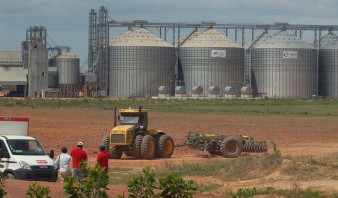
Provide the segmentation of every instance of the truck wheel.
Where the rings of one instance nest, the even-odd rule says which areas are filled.
[[[115,146],[112,147],[109,152],[110,159],[120,159],[123,153],[122,149],[115,145]]]
[[[133,147],[132,156],[136,158],[137,159],[142,159],[141,150],[142,141],[143,137],[142,135],[137,135],[135,138],[134,142],[133,143]]]
[[[156,148],[156,152],[158,156],[158,157],[163,158],[170,158],[174,150],[174,142],[170,135],[161,135],[158,141],[158,147]]]
[[[141,150],[141,154],[144,160],[145,159],[153,159],[155,152],[155,143],[154,138],[150,135],[145,135],[142,140]]]
[[[6,175],[7,179],[16,179],[15,175],[11,173],[7,173]]]
[[[234,158],[238,157],[241,153],[242,152],[242,148],[240,140],[236,137],[232,136],[225,138],[222,142],[220,146],[220,150],[223,157]]]
[[[106,151],[109,151],[109,135],[105,135],[102,139],[101,141],[101,145],[104,145],[106,147]]]

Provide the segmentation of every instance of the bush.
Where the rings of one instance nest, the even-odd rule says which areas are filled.
[[[183,197],[188,198],[192,198],[196,191],[197,190],[194,181],[190,180],[186,181],[177,173],[172,173],[165,177],[160,179],[159,181],[160,185],[159,189],[164,191],[160,193],[159,192],[160,197],[171,198],[178,198]]]
[[[49,187],[44,187],[39,184],[35,182],[36,183],[34,183],[30,185],[29,184],[29,188],[26,194],[28,197],[33,198],[52,198],[49,195],[50,190]]]
[[[69,198],[80,198],[84,197],[89,198],[97,198],[95,197],[104,198],[108,198],[107,192],[106,191],[110,189],[107,187],[109,183],[109,177],[107,173],[105,172],[103,168],[98,165],[95,166],[95,168],[87,168],[87,163],[82,161],[81,165],[81,169],[82,167],[84,175],[82,181],[75,179],[74,178],[69,176],[66,180],[66,182],[63,188],[68,195]]]
[[[142,170],[143,175],[139,176],[133,176],[133,178],[132,179],[128,181],[128,190],[131,194],[128,196],[131,198],[150,198],[155,197],[155,192],[152,190],[157,189],[155,176],[155,172],[150,167],[146,167],[146,168]]]
[[[134,176],[131,180],[128,181],[128,190],[130,193],[129,198],[152,198],[156,197],[175,198],[179,198],[183,197],[188,198],[192,198],[196,192],[196,186],[194,181],[192,180],[185,181],[178,173],[173,173],[161,178],[157,181],[155,177],[155,172],[149,167],[142,169],[143,175],[138,176]],[[156,195],[155,191],[160,191]],[[119,198],[123,198],[125,196],[119,196]]]
[[[6,197],[4,196],[8,193],[4,190],[5,185],[6,177],[7,176],[3,175],[3,174],[0,170],[0,198]]]

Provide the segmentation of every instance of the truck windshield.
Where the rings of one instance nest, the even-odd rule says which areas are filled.
[[[7,143],[12,154],[15,155],[46,155],[44,151],[38,141],[34,140],[7,140]]]
[[[123,124],[137,124],[139,121],[139,117],[137,116],[133,117],[127,116],[120,116],[120,123]]]

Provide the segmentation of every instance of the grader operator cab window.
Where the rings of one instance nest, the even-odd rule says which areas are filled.
[[[122,125],[125,124],[137,124],[139,123],[139,119],[138,115],[133,115],[125,114],[127,115],[123,115],[119,116],[119,120]]]

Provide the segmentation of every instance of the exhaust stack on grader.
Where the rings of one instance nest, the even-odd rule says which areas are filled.
[[[168,158],[170,158],[174,150],[174,142],[172,138],[163,131],[158,129],[150,129],[148,125],[148,115],[149,109],[143,109],[141,105],[138,109],[120,109],[118,117],[117,115],[116,117],[117,111],[115,107],[114,114],[114,128],[110,132],[110,134],[103,137],[101,143],[101,144],[106,146],[107,151],[109,151],[110,159],[120,159],[123,153],[127,156],[132,156],[138,159]],[[117,126],[117,117],[120,124],[121,125]]]
[[[257,153],[267,152],[268,148],[265,141],[261,141],[255,140],[251,137],[241,135],[235,136],[229,136],[214,134],[189,132],[184,143],[176,145],[174,146],[177,147],[187,146],[190,148],[208,152],[212,155],[218,155],[229,158],[235,158],[241,155],[242,152],[246,152]]]

